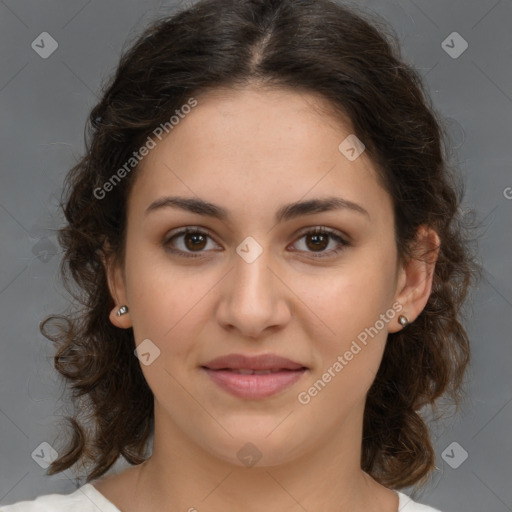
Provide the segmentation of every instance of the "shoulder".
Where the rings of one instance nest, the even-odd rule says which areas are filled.
[[[28,501],[21,501],[10,505],[0,506],[0,512],[68,512],[71,510],[74,512],[98,512],[99,509],[103,512],[120,512],[117,508],[103,496],[90,484],[86,484],[72,493],[67,495],[61,494],[51,494],[40,496],[34,500]]]
[[[404,493],[398,492],[399,498],[399,512],[442,512],[439,510],[431,507],[420,503],[417,503]]]

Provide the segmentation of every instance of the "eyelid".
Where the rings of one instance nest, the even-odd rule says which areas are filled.
[[[312,233],[324,233],[337,236],[341,238],[346,244],[350,243],[350,239],[349,235],[337,229],[328,227],[323,225],[316,225],[300,229],[294,236],[299,237]]]

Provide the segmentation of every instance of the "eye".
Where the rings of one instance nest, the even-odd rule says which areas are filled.
[[[328,228],[320,227],[316,227],[305,232],[300,236],[299,240],[306,239],[305,247],[306,246],[305,252],[312,252],[308,249],[313,249],[312,254],[311,255],[316,258],[322,258],[331,256],[337,254],[345,247],[351,245],[335,231]],[[323,250],[329,246],[329,242],[335,240],[334,248],[327,251]]]
[[[211,239],[210,235],[206,232],[194,227],[187,227],[165,240],[163,246],[170,252],[185,257],[200,257],[202,251],[207,245],[208,239]],[[183,237],[181,248],[177,249],[173,247],[175,240],[182,238]],[[192,254],[195,252],[200,254]]]
[[[208,232],[195,227],[188,227],[175,233],[171,236],[166,238],[163,244],[166,250],[174,254],[185,257],[201,257],[208,244],[208,240],[212,238]],[[313,257],[317,258],[328,257],[338,253],[350,244],[335,231],[324,227],[317,227],[302,233],[299,240],[306,239],[306,247],[305,252],[309,252]],[[329,241],[335,241],[334,248],[324,251],[329,246]],[[174,241],[182,239],[180,244]],[[181,246],[176,249],[176,245]]]

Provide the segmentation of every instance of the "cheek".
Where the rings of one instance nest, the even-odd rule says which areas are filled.
[[[141,251],[127,261],[126,281],[127,285],[127,299],[130,305],[131,317],[136,344],[147,338],[157,345],[163,355],[174,359],[192,357],[189,353],[194,340],[202,326],[208,321],[206,293],[219,281],[206,272],[202,273],[192,269],[178,269],[163,258],[154,259],[150,253],[145,258]]]
[[[301,327],[308,330],[307,337],[313,340],[317,357],[316,364],[308,386],[315,386],[311,393],[323,396],[317,402],[317,407],[332,400],[345,407],[349,407],[364,396],[372,384],[381,362],[387,338],[388,323],[396,316],[392,306],[394,270],[393,250],[386,253],[382,251],[369,251],[365,254],[359,253],[357,258],[353,258],[326,279],[301,280],[297,293],[309,307],[307,320]],[[383,322],[381,315],[388,313]]]
[[[357,403],[363,401],[374,380],[380,365],[387,338],[387,323],[382,321],[380,315],[387,311],[388,299],[387,283],[383,280],[377,281],[378,272],[373,276],[370,272],[364,280],[352,275],[329,280],[328,292],[321,294],[310,294],[308,301],[313,304],[314,314],[310,315],[308,338],[313,342],[316,359],[311,376],[300,389],[301,394],[297,398],[299,403],[313,405],[308,411],[313,417],[325,415],[325,409],[333,411],[328,422],[334,425]],[[336,403],[336,411],[331,409]]]
[[[311,324],[315,329],[315,339],[324,339],[332,347],[342,348],[347,341],[356,337],[360,332],[374,324],[381,314],[389,308],[393,292],[392,276],[388,268],[384,269],[382,263],[372,265],[364,261],[360,264],[341,268],[335,273],[321,279],[317,278],[302,278],[299,285],[295,286],[295,291],[310,311]]]
[[[126,274],[127,294],[136,346],[141,346],[138,353],[150,352],[151,358],[148,365],[140,358],[142,371],[155,397],[162,403],[172,403],[172,409],[186,411],[193,419],[198,413],[191,405],[189,397],[180,384],[185,381],[184,376],[187,371],[197,364],[198,357],[196,340],[206,317],[204,307],[207,302],[201,299],[212,285],[208,285],[208,280],[198,278],[192,274],[185,275],[169,266],[148,265],[142,256],[133,261]]]

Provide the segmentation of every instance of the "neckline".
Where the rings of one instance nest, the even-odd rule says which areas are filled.
[[[82,490],[87,497],[97,505],[99,505],[103,512],[123,512],[102,494],[91,482],[85,484],[79,489],[76,491]],[[411,498],[399,491],[393,490],[398,496],[399,503],[397,512],[400,512],[406,504],[413,502]]]
[[[98,506],[101,511],[106,512],[121,512],[121,510],[109,500],[90,482],[89,482],[80,487],[76,492],[82,491],[85,496],[92,501],[94,505]]]

